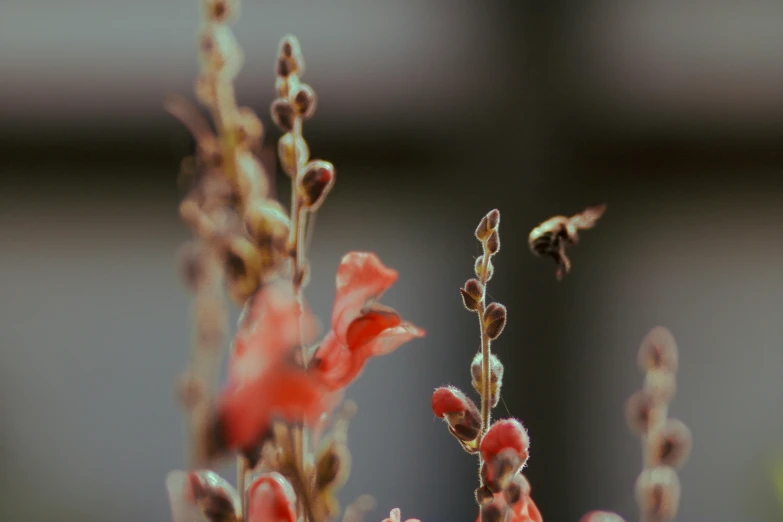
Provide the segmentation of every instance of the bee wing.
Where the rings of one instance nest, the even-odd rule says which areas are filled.
[[[571,225],[578,229],[589,229],[595,226],[598,219],[602,216],[606,209],[606,204],[601,204],[593,207],[589,207],[582,212],[571,217],[569,221]]]

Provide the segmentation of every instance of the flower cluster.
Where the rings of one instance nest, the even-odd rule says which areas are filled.
[[[474,493],[480,508],[479,520],[483,522],[509,520],[515,522],[540,522],[541,516],[530,496],[530,485],[521,473],[529,457],[529,436],[521,423],[515,419],[502,419],[491,424],[490,413],[499,401],[504,369],[502,363],[491,351],[491,343],[499,337],[505,327],[507,312],[505,306],[499,303],[486,304],[486,287],[494,272],[492,260],[500,248],[499,230],[500,216],[498,210],[491,210],[480,222],[474,234],[483,247],[483,255],[477,259],[474,267],[476,277],[467,281],[460,290],[465,308],[478,314],[481,336],[481,348],[471,363],[472,385],[481,397],[480,409],[460,390],[453,386],[439,387],[432,395],[432,408],[435,415],[445,421],[449,431],[467,452],[479,456],[480,486]]]
[[[331,331],[319,340],[317,323],[302,294],[308,280],[305,246],[312,227],[305,226],[325,201],[336,180],[332,163],[310,159],[309,147],[302,136],[302,122],[313,115],[317,104],[314,89],[301,81],[305,65],[297,39],[288,35],[281,41],[276,67],[278,97],[272,104],[270,116],[283,133],[278,143],[279,162],[291,181],[290,209],[269,198],[269,182],[257,155],[263,132],[261,122],[250,109],[236,104],[233,82],[241,67],[242,53],[228,25],[238,16],[238,0],[202,0],[204,20],[199,39],[201,72],[196,83],[196,97],[212,116],[214,131],[196,108],[180,98],[168,100],[167,109],[187,126],[196,141],[196,155],[183,163],[183,174],[191,187],[180,206],[180,214],[193,231],[196,239],[182,249],[181,269],[186,285],[194,292],[195,337],[192,361],[181,382],[181,398],[188,415],[191,440],[191,471],[172,471],[166,480],[174,522],[317,522],[334,519],[341,511],[334,495],[347,480],[351,459],[347,447],[347,425],[356,407],[348,401],[339,407],[345,389],[357,378],[370,358],[390,353],[405,342],[424,335],[424,331],[401,318],[397,312],[378,303],[380,296],[397,280],[397,272],[385,266],[374,253],[348,252],[339,264]],[[226,383],[217,391],[222,348],[228,341],[226,294],[244,308],[231,346]],[[230,453],[237,456],[237,489],[205,467]],[[369,506],[368,499],[362,498],[345,511],[346,521],[357,522]]]

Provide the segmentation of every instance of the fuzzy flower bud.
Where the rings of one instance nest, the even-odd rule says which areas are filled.
[[[296,522],[296,497],[293,487],[283,476],[276,472],[265,473],[254,480],[248,490],[248,521],[283,522]]]
[[[301,49],[298,39],[292,35],[286,35],[281,41],[279,49],[278,71],[278,75],[285,76],[296,73],[301,75],[304,71],[304,61],[302,56]],[[284,61],[284,65],[280,63]]]
[[[512,418],[510,419],[504,419],[494,422],[481,441],[480,450],[485,461],[490,461],[503,450],[511,448],[519,455],[522,467],[528,459],[528,453],[530,441],[527,432],[522,424],[517,420]]]
[[[202,69],[205,72],[224,75],[228,77],[233,77],[238,73],[243,61],[242,51],[229,27],[225,24],[209,23],[202,31],[199,38],[199,47]]]
[[[614,513],[603,511],[592,511],[583,516],[580,520],[580,522],[626,522],[623,518],[618,515]]]
[[[644,389],[655,402],[667,404],[672,400],[676,392],[676,379],[674,374],[667,370],[663,369],[655,369],[647,372],[644,383]]]
[[[486,505],[482,505],[480,509],[480,522],[505,522],[508,514],[508,508],[499,504],[498,502],[493,502]]]
[[[235,20],[238,15],[239,8],[239,4],[238,0],[204,0],[203,5],[206,19],[216,22],[229,22]]]
[[[670,467],[663,466],[645,469],[639,476],[636,483],[636,499],[645,520],[660,522],[671,521],[675,516],[679,507],[680,493],[680,484],[675,470]]]
[[[435,415],[446,420],[453,435],[462,441],[474,441],[478,435],[481,423],[479,411],[473,402],[458,389],[452,386],[437,388],[432,397],[432,408]]]
[[[669,330],[664,327],[659,326],[652,329],[645,337],[640,346],[638,354],[638,364],[641,371],[645,372],[656,369],[661,370],[666,370],[672,373],[676,373],[678,368],[678,351],[676,342]]]
[[[278,154],[283,171],[289,176],[292,177],[296,174],[298,162],[298,167],[304,166],[309,159],[309,149],[304,139],[300,137],[297,139],[296,149],[294,146],[294,141],[293,134],[289,132],[283,135],[278,142]]]
[[[498,493],[503,491],[510,486],[514,477],[520,470],[522,466],[522,462],[519,454],[514,448],[506,448],[496,455],[490,460],[485,460],[481,467],[481,473],[482,483],[488,487],[494,493]]]
[[[239,303],[244,303],[249,297],[253,295],[259,286],[263,262],[261,253],[253,243],[241,236],[236,236],[227,240],[223,252],[230,293],[233,299]]]
[[[270,110],[273,121],[283,132],[290,132],[293,130],[295,118],[297,117],[296,110],[289,100],[281,98],[278,98],[272,102]]]
[[[626,419],[629,429],[633,432],[639,434],[644,434],[649,430],[650,415],[650,411],[654,406],[654,402],[648,393],[642,389],[631,396],[626,403]]]
[[[259,245],[270,245],[280,248],[284,246],[288,238],[290,227],[290,219],[283,208],[278,202],[270,200],[252,202],[245,210],[245,224],[249,234],[254,241]]]
[[[301,117],[306,119],[312,117],[315,111],[316,103],[317,98],[312,88],[306,84],[300,84],[300,85],[292,97],[293,106],[297,114]]]
[[[485,247],[487,251],[490,255],[494,255],[500,250],[500,245],[499,234],[497,230],[494,230],[489,236],[486,242]]]
[[[512,506],[519,503],[520,501],[524,501],[530,495],[531,487],[529,483],[522,473],[517,473],[513,478],[510,484],[505,489],[505,495],[507,503]]]
[[[653,462],[658,465],[679,468],[687,461],[692,447],[692,436],[689,428],[679,420],[669,419],[666,424],[651,434],[651,445],[653,449]]]
[[[504,370],[504,367],[496,355],[491,353],[489,361],[490,379],[490,389],[491,397],[490,401],[491,407],[497,406],[500,396],[500,392]],[[483,388],[482,376],[483,370],[483,356],[480,351],[475,355],[471,365],[472,385],[477,392],[481,395]]]
[[[477,503],[480,506],[486,505],[494,501],[494,495],[492,491],[486,486],[482,485],[474,491],[474,496]]]
[[[498,210],[494,209],[482,218],[475,232],[475,235],[478,240],[483,242],[487,240],[492,232],[496,230],[499,225],[500,215]]]
[[[299,193],[303,207],[313,211],[317,210],[323,202],[334,184],[335,178],[335,170],[333,165],[329,162],[321,160],[315,160],[306,165],[299,183]]]
[[[483,259],[483,255],[476,260],[474,267],[476,277],[485,281],[489,281],[492,277],[494,273],[494,267],[491,258],[488,262],[488,269],[484,278],[485,270]]]
[[[464,305],[468,311],[474,311],[478,309],[484,291],[483,287],[479,281],[475,279],[469,279],[460,290],[463,300]]]
[[[505,306],[499,303],[491,303],[486,308],[483,319],[483,323],[486,333],[491,340],[497,339],[502,332],[506,323],[507,312]]]

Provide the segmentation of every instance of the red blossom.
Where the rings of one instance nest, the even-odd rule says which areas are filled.
[[[494,423],[483,437],[480,448],[485,461],[490,461],[499,453],[505,449],[509,448],[513,449],[518,453],[523,464],[523,466],[528,457],[529,442],[529,437],[526,430],[518,420],[514,419],[503,419]]]
[[[516,498],[512,501],[507,498],[510,491],[495,493],[492,503],[502,510],[508,508],[508,517],[505,522],[543,522],[542,516],[536,505],[530,496],[530,485],[521,473],[513,479],[518,483],[519,487],[515,495]],[[476,522],[480,522],[480,513]]]
[[[338,269],[336,280],[337,291],[332,316],[332,329],[321,343],[313,361],[313,372],[325,386],[333,390],[347,387],[359,374],[370,357],[385,355],[414,338],[424,336],[423,330],[405,321],[394,311],[375,304],[380,297],[397,279],[397,272],[384,266],[374,253],[350,252],[344,256]]]
[[[293,487],[283,476],[276,472],[263,474],[254,480],[248,491],[248,513],[247,522],[296,522],[296,506],[297,500]]]
[[[222,445],[229,449],[245,449],[254,446],[267,429],[272,418],[277,417],[292,420],[302,417],[315,420],[325,408],[326,395],[320,383],[291,361],[292,348],[297,347],[302,339],[308,342],[313,339],[316,329],[315,319],[305,306],[300,320],[299,307],[290,281],[281,281],[262,288],[255,297],[247,319],[243,320],[234,343],[234,349],[230,359],[228,384],[218,399],[218,419]]]

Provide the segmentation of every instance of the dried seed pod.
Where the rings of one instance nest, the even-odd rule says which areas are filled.
[[[664,522],[672,520],[676,515],[679,506],[680,494],[680,484],[677,474],[673,468],[665,466],[644,469],[636,481],[636,499],[645,520],[657,522]]]
[[[291,103],[288,99],[278,98],[272,102],[271,109],[271,115],[274,122],[283,132],[291,132],[294,126],[294,122],[297,116],[296,111]]]
[[[256,244],[262,246],[269,246],[278,249],[283,249],[288,239],[291,224],[290,219],[283,207],[276,201],[270,200],[252,202],[245,210],[245,223],[249,234]]]
[[[488,270],[485,276],[485,272],[483,256],[477,258],[474,266],[474,270],[477,277],[481,280],[485,281],[489,281],[492,277],[494,273],[494,267],[490,258],[488,261]]]
[[[656,465],[680,468],[687,460],[690,454],[692,445],[692,436],[689,428],[679,420],[669,419],[663,426],[656,430],[651,435],[651,440],[650,444],[653,449],[652,457],[653,461]]]
[[[309,149],[304,139],[300,137],[297,139],[296,148],[294,148],[294,139],[292,133],[286,133],[280,139],[278,143],[278,153],[282,169],[288,176],[292,177],[296,175],[297,169],[297,162],[299,168],[303,167],[309,160]]]
[[[317,210],[323,202],[334,184],[335,178],[335,170],[333,165],[329,162],[321,160],[314,160],[307,164],[301,177],[298,189],[302,206],[311,211]]]
[[[611,512],[601,511],[593,511],[584,515],[580,520],[580,522],[626,522],[623,518],[616,514]]]
[[[486,486],[482,485],[474,491],[474,496],[477,503],[480,506],[486,505],[494,501],[494,495],[490,489]]]
[[[488,251],[490,255],[494,255],[500,250],[500,245],[499,234],[497,230],[494,230],[489,236],[486,241],[485,246],[486,250]]]
[[[483,319],[483,323],[486,333],[490,340],[496,340],[502,332],[506,324],[507,312],[506,307],[499,303],[491,303],[486,308]]]
[[[432,408],[435,415],[446,420],[453,435],[463,441],[469,442],[475,440],[479,433],[481,425],[480,412],[473,402],[458,389],[452,386],[437,388],[432,397]]]
[[[494,209],[482,218],[475,232],[475,235],[478,240],[483,242],[487,240],[492,232],[496,230],[499,225],[500,215],[498,210]]]
[[[632,395],[628,400],[626,404],[626,419],[629,429],[633,432],[641,435],[646,434],[649,428],[650,420],[650,411],[655,405],[653,400],[646,391],[640,390]]]
[[[495,354],[491,353],[489,362],[490,378],[490,405],[493,409],[499,403],[504,368],[502,364]],[[481,396],[483,388],[482,376],[483,368],[483,355],[479,351],[474,357],[471,364],[472,385]]]
[[[652,329],[645,337],[640,346],[638,354],[638,361],[639,367],[642,372],[646,372],[650,370],[666,370],[672,373],[676,373],[678,368],[678,351],[676,342],[670,331],[664,327],[659,326]]]
[[[487,486],[493,493],[498,493],[503,491],[511,484],[514,477],[520,470],[523,464],[520,454],[514,448],[508,448],[501,451],[490,460],[485,460],[482,464],[480,472],[483,484]]]
[[[669,404],[676,393],[676,380],[675,375],[667,370],[651,370],[646,373],[644,384],[644,389],[652,399],[657,403]]]
[[[305,119],[311,118],[315,111],[317,99],[314,91],[308,84],[300,84],[298,88],[291,97],[293,106],[297,114],[301,117]]]
[[[475,279],[469,279],[460,290],[465,308],[470,311],[474,311],[478,310],[484,291],[483,287],[479,281]]]

